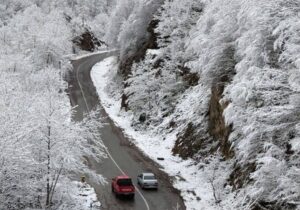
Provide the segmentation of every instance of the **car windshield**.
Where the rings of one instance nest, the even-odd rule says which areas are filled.
[[[146,175],[148,176],[144,176],[144,180],[155,180],[155,177],[152,175]]]
[[[121,186],[131,186],[132,184],[132,183],[131,179],[119,179],[117,182],[118,185]]]

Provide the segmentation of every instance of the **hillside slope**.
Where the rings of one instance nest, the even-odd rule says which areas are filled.
[[[207,171],[213,178],[212,183],[216,208],[228,209],[227,203],[232,203],[232,209],[299,209],[300,196],[299,155],[300,150],[299,129],[299,63],[300,53],[299,36],[300,24],[299,20],[300,4],[295,0],[248,1],[232,0],[224,1],[220,0],[204,1],[197,0],[147,1],[149,2],[128,0],[124,8],[120,2],[115,13],[122,17],[123,22],[110,21],[107,42],[113,44],[121,49],[118,75],[124,82],[115,85],[113,90],[121,93],[123,112],[132,113],[131,126],[138,131],[162,135],[161,141],[173,135],[173,147],[168,149],[183,159],[192,159],[199,167],[199,171]],[[225,174],[220,179],[214,174]]]

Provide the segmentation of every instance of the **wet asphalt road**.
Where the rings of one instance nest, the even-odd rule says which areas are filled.
[[[178,191],[172,187],[170,178],[163,172],[159,170],[160,166],[145,156],[133,145],[125,138],[121,130],[115,126],[113,122],[108,117],[104,110],[101,108],[101,116],[105,122],[100,131],[102,139],[109,152],[119,167],[119,169],[111,158],[105,158],[102,162],[98,163],[89,158],[89,166],[107,179],[108,185],[102,185],[88,180],[91,185],[95,188],[98,197],[102,205],[102,210],[145,210],[149,209],[154,210],[172,210],[177,209],[182,210],[186,209],[180,196]],[[86,113],[96,107],[100,104],[97,94],[90,77],[90,70],[94,64],[116,53],[104,53],[100,55],[94,55],[75,61],[71,61],[74,69],[73,74],[69,82],[69,95],[72,106],[76,106],[75,111],[74,120],[81,120]],[[116,198],[111,191],[110,181],[112,177],[122,174],[121,170],[133,178],[134,183],[136,184],[136,177],[138,173],[146,171],[151,171],[156,174],[159,181],[159,190],[142,190],[138,185],[136,195],[134,200]]]

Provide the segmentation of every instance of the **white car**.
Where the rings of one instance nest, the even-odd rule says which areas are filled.
[[[158,187],[158,182],[153,173],[142,173],[137,176],[137,182],[141,187],[142,189],[147,188],[157,189]]]

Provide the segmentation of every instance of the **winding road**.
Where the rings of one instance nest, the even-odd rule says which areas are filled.
[[[184,210],[186,209],[178,191],[172,187],[171,178],[166,174],[160,170],[160,166],[147,157],[126,139],[122,132],[108,117],[104,110],[105,109],[101,109],[101,116],[104,120],[104,124],[100,131],[102,140],[107,148],[108,157],[99,163],[91,159],[89,161],[89,166],[107,179],[108,184],[104,185],[88,181],[95,189],[102,206],[101,210]],[[69,81],[69,95],[72,106],[75,107],[76,113],[73,120],[82,120],[84,115],[93,109],[100,106],[100,102],[95,88],[91,79],[90,72],[94,64],[117,53],[112,51],[95,54],[72,61],[74,70]],[[110,179],[115,176],[125,173],[133,178],[134,183],[136,183],[136,177],[139,172],[150,171],[156,174],[159,181],[159,188],[157,191],[153,190],[143,190],[136,185],[136,195],[134,200],[130,200],[117,198],[112,194],[110,184]]]

